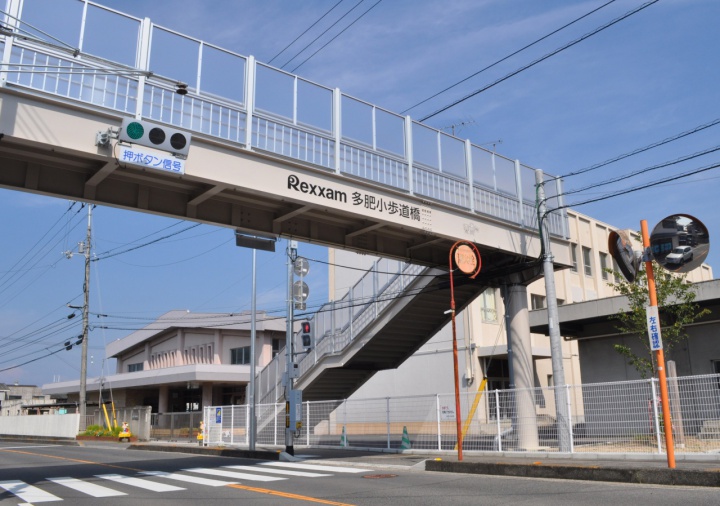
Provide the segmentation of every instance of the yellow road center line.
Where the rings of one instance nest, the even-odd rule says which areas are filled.
[[[351,504],[332,501],[312,497],[277,491],[269,489],[259,488],[236,484],[229,484],[228,487],[260,493],[264,494],[305,501],[337,506],[355,506]]]
[[[77,459],[66,457],[24,451],[12,449],[1,449],[0,447],[0,452],[14,453],[37,456],[50,458],[72,462],[87,464],[91,464],[101,466],[138,472],[140,472],[143,470],[128,467],[85,460]]]

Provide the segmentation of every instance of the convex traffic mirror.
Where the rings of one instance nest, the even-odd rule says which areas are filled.
[[[651,234],[650,241],[652,255],[656,262],[667,270],[678,273],[686,273],[700,266],[706,258],[709,252],[709,234],[705,225],[696,218],[683,214],[679,214],[666,217],[656,225]]]

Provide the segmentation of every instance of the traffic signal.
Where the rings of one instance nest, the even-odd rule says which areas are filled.
[[[153,124],[143,120],[139,120],[128,118],[123,118],[121,129],[118,136],[118,140],[158,149],[170,152],[178,155],[187,156],[191,140],[191,134],[162,125]]]
[[[303,321],[301,324],[301,336],[302,344],[303,348],[308,349],[312,349],[313,345],[311,333],[311,325],[309,321]]]

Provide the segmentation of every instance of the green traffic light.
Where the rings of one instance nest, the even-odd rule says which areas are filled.
[[[136,140],[141,138],[144,134],[144,128],[141,123],[137,122],[132,122],[127,125],[126,132],[128,136],[132,139]]]

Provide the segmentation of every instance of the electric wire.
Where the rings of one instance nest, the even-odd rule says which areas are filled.
[[[302,37],[310,30],[314,27],[345,0],[339,0],[336,4],[327,11],[317,20],[291,42],[286,46],[271,59],[266,63],[270,64],[277,58],[285,51]]]
[[[521,67],[485,86],[472,92],[429,114],[421,118],[419,121],[423,122],[493,87],[559,53],[579,43],[633,15],[658,2],[660,0],[651,0],[638,7],[627,12],[621,16],[568,43]]]
[[[359,0],[357,4],[356,4],[342,16],[338,19],[313,40],[305,46],[281,66],[281,69],[283,69],[287,66],[296,58],[301,54],[319,39],[334,27],[341,21],[358,7],[365,0]]]
[[[97,256],[91,260],[95,261],[104,260],[119,255],[127,253],[154,244],[170,237],[172,237],[197,227],[201,225],[201,223],[196,223],[176,232],[169,234],[145,243],[120,251],[113,253],[105,252],[95,255]]]
[[[597,202],[642,190],[701,173],[720,167],[720,163],[716,163],[676,175],[670,176],[659,180],[612,193],[599,197],[557,207],[547,212],[546,214],[570,207],[577,207],[591,203]]]
[[[291,71],[293,73],[297,70],[318,53],[326,47],[362,18],[376,7],[383,0],[376,0],[378,1],[374,4],[366,11],[353,21],[347,26],[337,34],[333,37],[326,43],[304,60],[298,65],[294,67]]]
[[[636,149],[609,159],[605,161],[559,176],[554,176],[555,179],[560,178],[564,179],[573,176],[586,173],[608,165],[621,160],[649,150],[688,136],[714,126],[720,124],[720,118],[717,119],[671,136],[664,139]]]
[[[615,2],[617,0],[611,0],[566,24],[543,36],[502,58],[483,68],[459,81],[424,99],[407,108],[400,113],[404,115],[411,110],[448,91],[505,61],[512,57],[567,28],[607,6]]]
[[[672,160],[634,171],[624,175],[618,176],[579,188],[566,191],[560,195],[565,196],[583,192],[610,184],[622,181],[649,172],[674,165],[703,156],[720,150],[720,145]],[[552,198],[556,197],[548,197]]]

